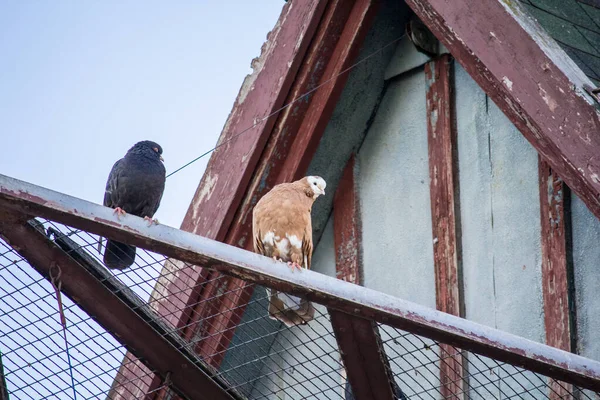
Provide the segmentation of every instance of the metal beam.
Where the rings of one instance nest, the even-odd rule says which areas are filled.
[[[156,371],[163,377],[170,373],[174,389],[186,398],[199,400],[207,398],[225,400],[235,399],[227,390],[225,386],[212,379],[195,355],[186,350],[186,343],[161,322],[148,306],[136,298],[127,287],[119,282],[101,265],[83,251],[79,250],[79,246],[66,237],[58,237],[55,243],[31,223],[16,221],[5,216],[0,220],[0,236],[35,269],[48,280],[51,268],[60,267],[63,292],[90,315],[130,351],[145,362],[148,367]],[[68,254],[64,251],[71,249]]]
[[[129,215],[118,221],[112,209],[8,177],[0,175],[0,207],[33,216],[39,216],[105,237],[127,243],[202,267],[215,269],[219,272],[301,297],[333,309],[394,327],[491,358],[508,363],[595,391],[600,391],[600,362],[592,360],[435,310],[370,289],[352,284],[308,270],[295,274],[288,268],[281,268],[280,263],[269,258],[187,232],[163,225],[149,227],[144,219]],[[91,306],[98,307],[95,301]]]
[[[389,364],[379,336],[377,325],[371,321],[328,308],[331,319],[331,323],[354,397],[359,400],[375,399],[388,400],[394,400]],[[336,278],[359,285],[361,281],[361,245],[362,235],[360,221],[359,199],[356,184],[356,176],[357,168],[354,154],[347,164],[334,196],[333,215],[335,252],[336,256]]]
[[[456,163],[456,132],[453,113],[455,105],[453,99],[451,76],[452,60],[449,55],[444,55],[424,65],[427,88],[426,96],[428,143],[428,153],[433,245],[436,288],[436,305],[438,310],[454,315],[462,316],[461,282],[459,276],[459,255],[460,247],[458,243],[460,237],[457,233],[457,219],[460,214],[456,197],[458,181]],[[458,350],[441,343],[440,381],[441,385],[441,393],[444,398],[464,398],[463,357]]]
[[[585,203],[595,216],[600,218],[600,129],[600,121],[596,101],[586,93],[586,87],[593,84],[559,46],[522,7],[520,1],[496,0],[454,0],[406,0],[408,4],[465,69],[515,125],[552,168]]]
[[[570,303],[575,300],[571,298],[569,289],[570,283],[573,278],[569,272],[572,267],[567,260],[568,237],[567,233],[570,228],[569,197],[569,190],[562,180],[554,173],[549,165],[540,158],[539,165],[540,212],[541,228],[542,266],[542,285],[544,308],[544,318],[546,337],[546,344],[567,351],[574,351],[574,333],[572,329],[573,323]],[[550,398],[554,400],[569,397],[573,390],[571,385],[562,385],[552,381]]]

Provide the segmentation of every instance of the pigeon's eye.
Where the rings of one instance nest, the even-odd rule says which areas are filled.
[[[153,148],[154,151],[158,153],[158,148],[154,147],[156,148]]]
[[[318,184],[316,182],[312,182],[314,183],[312,184],[316,186]]]

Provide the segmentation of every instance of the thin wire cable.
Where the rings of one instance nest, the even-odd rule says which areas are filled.
[[[55,264],[50,268],[50,276],[52,285],[55,290],[56,294],[56,298],[58,303],[58,308],[60,316],[60,321],[62,326],[62,330],[65,347],[69,369],[69,371],[73,393],[73,399],[76,400],[77,398],[73,369],[69,348],[69,345],[67,337],[67,333],[66,320],[64,312],[61,294],[61,289],[62,283],[60,279],[62,272],[59,265]],[[53,267],[56,267],[57,271],[57,275],[52,275]]]
[[[283,106],[257,121],[252,125],[235,134],[231,137],[221,143],[180,167],[166,176],[168,178],[211,153],[220,147],[232,141],[255,127],[259,124],[265,121],[299,101],[303,99],[316,91],[320,88],[333,81],[345,73],[351,70],[379,53],[388,47],[402,39],[407,34],[404,34],[388,43],[382,47],[343,70],[312,89],[296,98]]]

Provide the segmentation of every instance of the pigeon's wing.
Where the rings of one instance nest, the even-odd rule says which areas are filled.
[[[159,207],[161,202],[164,191],[165,185],[165,177],[163,180],[157,179],[157,182],[148,188],[147,207],[142,213],[143,216],[147,216],[151,217],[155,214]],[[164,178],[164,172],[163,175]]]
[[[103,203],[104,206],[112,208],[116,208],[116,201],[117,189],[119,180],[119,176],[123,169],[123,159],[119,159],[113,166],[109,174],[105,188]],[[100,235],[97,248],[99,253],[103,252],[102,251],[102,238]]]
[[[133,160],[130,168],[126,173],[126,185],[128,206],[131,210],[130,213],[142,217],[153,217],[160,205],[164,190],[166,178],[165,169],[162,163],[149,165],[144,164],[144,160]]]
[[[117,207],[118,193],[119,178],[123,171],[123,159],[119,159],[113,166],[109,174],[106,185],[105,190],[103,204],[104,206],[113,208]]]
[[[312,254],[313,250],[312,233],[312,226],[310,217],[309,213],[308,222],[305,226],[304,236],[302,244],[302,250],[304,258],[304,266],[307,270],[311,268]]]
[[[267,256],[264,245],[262,241],[258,218],[260,218],[260,216],[256,214],[258,213],[253,213],[253,237],[254,251],[259,254]]]
[[[114,164],[108,179],[106,186],[104,198],[104,205],[113,208],[120,207],[129,214],[135,215],[141,217],[152,217],[160,206],[165,186],[166,175],[164,167],[162,163],[155,165],[145,165],[144,160],[128,159],[121,159]]]

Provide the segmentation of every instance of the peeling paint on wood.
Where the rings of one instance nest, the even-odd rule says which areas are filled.
[[[335,194],[333,210],[335,247],[336,253],[336,277],[345,281],[361,285],[361,245],[362,233],[360,223],[359,199],[355,177],[357,171],[356,158],[353,154],[346,167]]]
[[[583,85],[591,83],[554,40],[525,12],[517,1],[486,0],[474,2],[467,0],[448,2],[444,0],[406,0],[408,4],[482,88],[544,158],[552,168],[585,203],[595,216],[600,218],[600,182],[595,182],[591,175],[600,173],[600,159],[597,155],[600,150],[600,118],[591,98],[584,92]]]
[[[276,184],[298,179],[305,174],[347,79],[346,73],[324,86],[307,98],[297,102],[280,114],[243,200],[224,242],[252,249],[251,226],[251,212],[258,199]],[[336,76],[353,62],[370,25],[375,9],[370,0],[348,1],[337,0],[329,3],[301,68],[285,103],[292,101],[331,77]],[[223,358],[227,347],[243,314],[246,305],[252,294],[253,286],[233,278],[226,277],[223,283],[226,296],[215,297],[209,307],[218,307],[219,312],[213,313],[207,324],[210,328],[207,339],[202,341],[199,350],[209,361],[211,365],[219,365]],[[211,275],[210,280],[215,280],[216,275]]]
[[[279,19],[262,48],[260,57],[252,61],[253,72],[244,81],[217,144],[224,144],[214,151],[182,224],[181,229],[217,240],[224,240],[233,218],[274,124],[275,118],[270,118],[262,122],[256,122],[282,106],[314,34],[326,4],[327,0],[285,4]],[[173,281],[159,280],[158,285],[166,285],[169,295],[154,303],[161,314],[167,316],[179,328],[185,326],[202,289],[202,284],[210,279],[208,271],[186,267],[175,272]],[[252,125],[254,128],[237,137],[238,133]],[[131,385],[139,385],[134,380]]]
[[[425,65],[427,91],[426,96],[430,187],[432,226],[432,233],[436,287],[436,305],[438,310],[454,315],[461,316],[461,296],[458,252],[456,228],[456,215],[460,215],[455,202],[457,175],[455,166],[456,136],[453,114],[454,107],[452,93],[451,72],[452,60],[450,56],[444,55]],[[444,398],[460,398],[464,392],[463,371],[463,355],[447,356],[457,354],[458,350],[441,343],[441,349],[443,360],[440,364],[441,393]]]
[[[299,130],[306,111],[311,106],[312,95],[283,110],[277,117],[276,123],[252,178],[245,196],[224,241],[252,251],[252,210],[258,200],[276,184],[280,183],[277,172],[283,168],[284,160],[290,156],[290,149],[295,137],[314,133]],[[352,2],[332,1],[328,5],[315,35],[314,45],[310,47],[285,103],[289,103],[318,85],[331,58],[331,51],[339,40],[346,20],[352,8]],[[237,293],[235,300],[220,298],[213,298],[210,305],[201,303],[198,308],[211,307],[222,308],[224,312],[204,312],[196,309],[197,314],[213,315],[207,326],[212,326],[212,334],[207,331],[207,340],[200,345],[198,349],[212,365],[219,365],[225,352],[215,355],[215,349],[225,347],[232,337],[233,329],[239,322],[252,293],[252,287],[229,277],[220,278],[213,274],[209,280],[222,284],[226,293]],[[312,153],[305,156],[312,158]]]
[[[541,226],[542,260],[542,284],[544,304],[544,317],[546,336],[546,344],[567,351],[574,351],[571,347],[572,341],[571,323],[569,309],[569,294],[567,254],[567,222],[565,208],[565,193],[568,189],[561,179],[554,173],[549,165],[540,158],[539,163],[539,175]],[[561,399],[569,396],[573,389],[571,385],[559,384],[552,381],[550,399]]]

